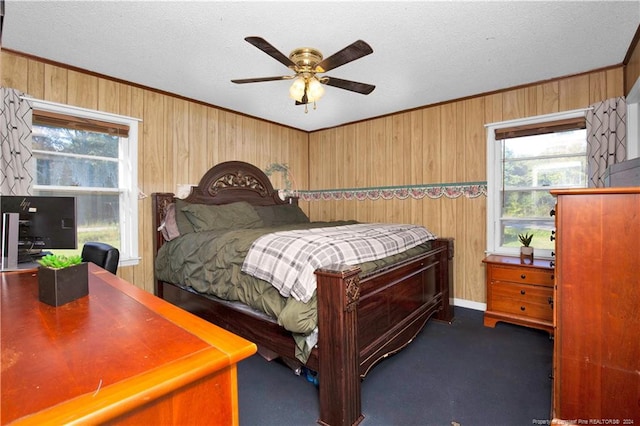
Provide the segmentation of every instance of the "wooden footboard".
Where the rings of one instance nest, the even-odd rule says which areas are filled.
[[[341,265],[316,271],[317,281],[318,321],[319,334],[318,349],[320,400],[320,424],[347,425],[359,423],[362,419],[360,389],[360,381],[375,363],[408,345],[432,316],[450,322],[453,318],[453,311],[449,303],[449,294],[451,283],[450,267],[453,251],[453,241],[448,238],[434,241],[434,248],[421,256],[361,279],[358,275],[360,269]]]

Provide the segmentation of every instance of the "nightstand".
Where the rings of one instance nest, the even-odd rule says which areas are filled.
[[[495,327],[496,323],[500,321],[544,330],[553,335],[554,331],[553,322],[553,304],[554,270],[549,261],[536,259],[532,264],[521,263],[520,258],[507,256],[491,255],[483,260],[486,265],[486,281],[487,307],[484,317],[484,325],[488,327]]]

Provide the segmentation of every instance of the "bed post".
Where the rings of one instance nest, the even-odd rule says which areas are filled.
[[[160,248],[164,244],[164,239],[162,234],[158,228],[163,222],[166,212],[167,206],[174,201],[174,193],[152,193],[152,204],[153,214],[152,223],[154,239],[153,240],[153,250],[154,266],[155,264],[155,258]],[[163,288],[160,282],[155,279],[155,269],[154,271],[154,294],[162,299],[163,295]]]
[[[440,276],[437,281],[441,287],[439,290],[443,296],[442,307],[435,315],[435,319],[451,323],[454,317],[454,309],[450,302],[450,298],[453,294],[453,278],[454,270],[453,266],[454,248],[454,238],[439,238],[435,243],[439,246],[447,248],[441,252],[439,262],[444,266],[440,268]]]
[[[341,265],[316,270],[317,284],[318,327],[320,331],[318,345],[319,357],[319,384],[320,416],[318,423],[325,425],[338,426],[355,425],[361,422],[364,417],[361,412],[361,389],[359,371],[358,327],[357,308],[360,293],[359,276],[360,268],[346,265]]]

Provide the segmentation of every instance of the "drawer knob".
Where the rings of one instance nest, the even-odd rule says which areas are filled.
[[[548,300],[549,305],[553,308],[553,298],[551,297],[549,297]]]
[[[521,311],[525,311],[526,308],[523,306],[520,307]]]
[[[524,290],[520,290],[520,294],[523,295],[527,294],[526,293],[526,291]]]
[[[525,274],[521,274],[521,279],[524,279],[522,280],[526,279],[526,275]]]

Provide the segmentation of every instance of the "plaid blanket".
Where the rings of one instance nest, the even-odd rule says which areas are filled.
[[[285,297],[291,296],[305,303],[310,299],[316,289],[316,279],[314,270],[336,264],[354,265],[394,255],[437,237],[425,228],[421,226],[402,224],[387,224],[373,223],[277,232],[261,236],[254,242],[249,250],[242,267],[243,272],[269,282]]]

